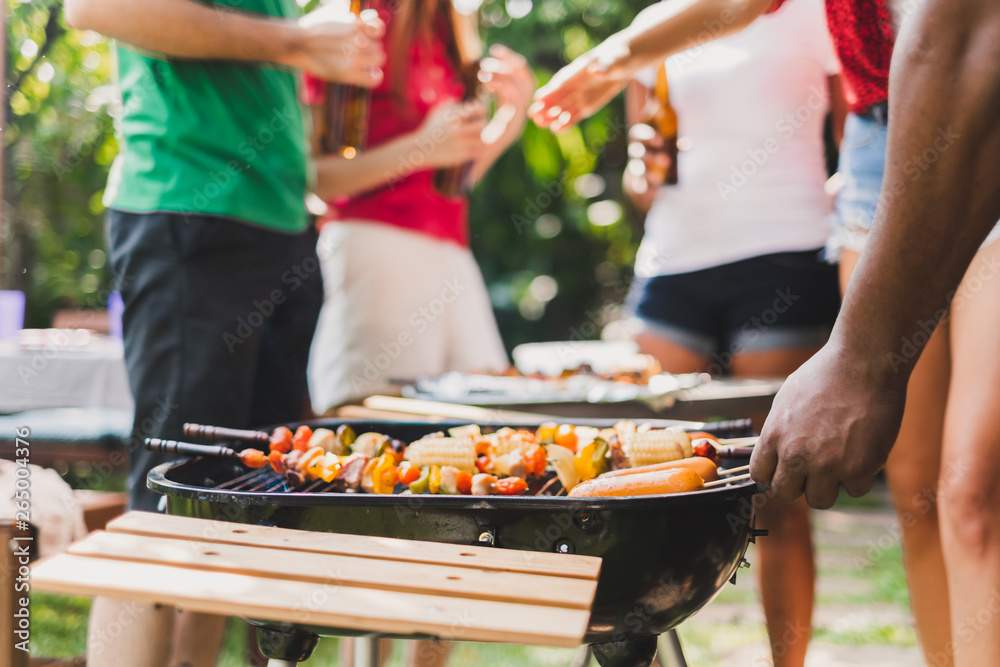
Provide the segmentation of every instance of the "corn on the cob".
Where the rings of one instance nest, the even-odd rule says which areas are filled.
[[[634,467],[672,461],[690,457],[692,453],[691,437],[685,432],[678,429],[665,429],[634,433],[626,437],[624,448],[631,462]]]
[[[475,463],[475,440],[467,438],[429,437],[411,443],[405,450],[404,458],[417,467],[428,466],[453,466],[462,471],[471,473],[476,472]]]

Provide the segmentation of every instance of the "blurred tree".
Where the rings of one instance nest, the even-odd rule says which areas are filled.
[[[605,321],[615,317],[631,278],[631,267],[639,238],[630,212],[621,205],[620,178],[626,159],[626,129],[621,104],[616,102],[565,135],[556,137],[529,124],[519,143],[506,153],[473,192],[471,209],[473,248],[490,287],[500,327],[508,347],[530,341],[596,337]],[[503,42],[528,58],[541,85],[560,67],[629,23],[646,2],[618,0],[486,0],[480,12],[487,42]]]
[[[25,290],[29,298],[28,325],[47,326],[55,309],[66,306],[99,307],[104,305],[110,280],[104,255],[102,194],[116,149],[112,118],[117,101],[107,43],[94,33],[67,31],[60,13],[61,3],[51,0],[9,0],[9,89],[4,157],[7,162],[5,288]],[[625,295],[638,238],[629,212],[620,205],[620,176],[625,160],[625,130],[620,103],[615,103],[561,138],[529,125],[522,138],[480,183],[472,197],[472,246],[489,284],[501,329],[509,347],[528,341],[594,337]],[[480,12],[485,40],[506,43],[529,59],[541,84],[566,62],[628,23],[647,2],[618,0],[486,0]]]
[[[54,311],[61,307],[103,307],[107,299],[108,276],[104,248],[102,195],[111,162],[117,150],[109,108],[116,96],[111,82],[112,68],[107,45],[97,34],[67,30],[61,14],[61,3],[50,0],[8,0],[8,61],[4,143],[5,176],[4,203],[5,237],[4,288],[24,290],[28,296],[27,326],[48,326]]]

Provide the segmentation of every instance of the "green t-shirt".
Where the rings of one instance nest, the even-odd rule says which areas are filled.
[[[307,225],[305,198],[311,178],[303,113],[298,100],[296,76],[290,71],[264,64],[180,60],[152,57],[119,45],[118,66],[123,106],[120,149],[106,198],[110,207],[135,212],[163,211],[227,216],[283,231],[299,231]],[[238,6],[240,10],[281,17],[295,17],[297,12],[295,0],[221,0],[218,4]]]

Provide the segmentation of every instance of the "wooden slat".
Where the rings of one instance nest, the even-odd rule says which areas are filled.
[[[400,635],[426,634],[451,640],[509,642],[570,647],[581,643],[589,620],[589,611],[386,591],[321,585],[220,572],[208,572],[168,566],[63,554],[36,565],[31,576],[34,589],[66,594],[99,595],[166,604],[202,612]]]
[[[11,667],[28,667],[29,661],[28,653],[17,648],[16,644],[23,640],[13,634],[13,614],[20,609],[19,600],[27,594],[16,590],[20,557],[15,556],[11,549],[13,537],[22,537],[23,533],[16,530],[14,520],[0,517],[0,616],[4,621],[4,628],[0,635],[0,665]]]
[[[131,512],[110,522],[107,527],[108,532],[167,537],[205,542],[243,545],[386,560],[436,564],[508,572],[536,573],[543,572],[550,576],[597,579],[601,564],[601,558],[576,555],[569,557],[562,554],[522,551],[411,540],[305,531],[141,512]]]
[[[290,553],[286,550],[134,535],[130,534],[97,532],[70,548],[70,553],[81,556],[98,557],[192,568],[314,583],[467,598],[589,609],[596,590],[595,580],[483,570],[477,568],[457,567],[303,552]]]

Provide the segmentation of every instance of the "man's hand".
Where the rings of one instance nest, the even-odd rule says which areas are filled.
[[[374,87],[380,84],[383,76],[381,68],[386,58],[382,43],[385,27],[374,10],[365,10],[360,18],[331,6],[325,6],[306,15],[299,22],[300,31],[293,49],[284,60],[284,64],[296,67],[326,80],[354,84],[366,87]]]
[[[908,374],[889,370],[871,370],[870,360],[849,358],[832,341],[789,377],[777,396],[752,456],[750,471],[754,480],[770,488],[780,500],[792,501],[804,493],[809,506],[819,509],[829,508],[835,502],[841,483],[853,498],[866,494],[872,487],[876,474],[884,465],[898,432],[903,412]]]

